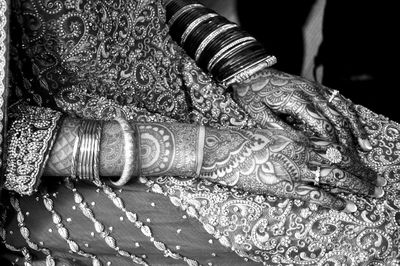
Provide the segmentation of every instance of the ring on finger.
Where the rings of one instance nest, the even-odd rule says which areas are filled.
[[[342,160],[342,155],[340,151],[334,147],[329,147],[326,151],[326,156],[328,160],[332,163],[336,164],[341,162]]]
[[[333,90],[332,94],[329,99],[328,101],[330,104],[337,95],[338,95],[339,91],[337,90]]]

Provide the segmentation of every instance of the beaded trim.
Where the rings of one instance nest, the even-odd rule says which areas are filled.
[[[13,113],[17,118],[12,124],[8,133],[8,146],[7,150],[8,154],[6,172],[5,188],[21,194],[29,195],[36,191],[39,182],[39,178],[42,173],[48,158],[49,152],[54,143],[62,115],[61,112],[56,111],[46,108],[28,106],[23,104],[16,107]]]
[[[66,179],[66,187],[72,191],[74,195],[74,200],[76,204],[78,204],[79,208],[85,217],[92,221],[96,232],[102,237],[108,246],[113,249],[121,256],[129,258],[136,264],[143,265],[147,266],[148,264],[145,260],[127,251],[122,249],[117,245],[117,241],[112,234],[110,230],[106,229],[105,225],[95,217],[94,213],[90,206],[84,199],[82,195],[78,192],[73,183],[70,179]],[[128,218],[129,220],[129,215]]]
[[[21,235],[25,240],[28,246],[32,249],[39,252],[43,253],[46,257],[46,266],[55,266],[56,264],[55,260],[51,254],[51,251],[47,248],[41,247],[30,239],[30,231],[26,225],[25,222],[25,217],[23,213],[22,212],[19,201],[16,197],[12,196],[10,198],[10,203],[12,207],[13,207],[17,214],[17,217],[18,225]]]
[[[92,265],[95,266],[101,266],[102,264],[100,261],[94,254],[88,253],[81,249],[79,245],[76,241],[71,239],[70,234],[64,224],[63,224],[61,215],[54,209],[54,202],[49,196],[49,194],[45,193],[42,195],[43,199],[43,203],[47,211],[51,212],[53,222],[57,228],[57,232],[61,237],[68,245],[70,250],[74,253],[80,256],[91,259],[92,261]]]
[[[7,242],[7,236],[6,231],[3,227],[3,226],[5,223],[6,218],[5,213],[1,213],[0,230],[0,239],[2,244],[9,250],[13,252],[19,252],[23,255],[24,259],[24,265],[27,266],[32,266],[32,256],[29,252],[29,251],[26,247],[18,248],[8,243]]]
[[[6,31],[7,18],[6,15],[7,5],[7,1],[1,1],[0,4],[0,158],[3,158],[2,154],[3,150],[3,121],[6,115],[3,111],[4,106],[6,102],[4,98],[6,89],[6,52],[7,48]],[[0,176],[0,187],[2,184],[3,178]],[[2,160],[0,160],[0,169],[2,169]]]
[[[124,213],[130,222],[134,224],[142,233],[144,235],[153,243],[155,247],[163,253],[165,257],[170,257],[176,260],[182,260],[186,262],[190,266],[197,266],[200,264],[196,260],[186,257],[180,254],[173,251],[169,248],[165,244],[154,237],[150,227],[143,222],[138,219],[137,214],[130,211],[126,209],[123,200],[113,191],[111,187],[107,186],[105,183],[100,180],[95,180],[93,183],[99,188],[101,188],[108,198],[112,201],[114,205]],[[147,179],[143,177],[139,177],[139,182],[146,184]]]

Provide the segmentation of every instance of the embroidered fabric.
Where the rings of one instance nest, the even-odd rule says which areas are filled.
[[[315,205],[296,200],[289,200],[250,194],[195,179],[182,180],[177,177],[161,177],[154,180],[143,180],[150,193],[141,184],[133,184],[119,191],[108,190],[104,192],[113,203],[108,204],[103,201],[99,190],[80,184],[69,194],[60,187],[56,193],[21,198],[21,213],[29,213],[30,223],[21,223],[20,215],[13,218],[2,234],[8,245],[15,244],[23,255],[27,254],[27,246],[33,241],[52,250],[51,257],[75,259],[84,263],[86,259],[114,262],[118,265],[128,264],[125,259],[114,255],[119,251],[132,250],[132,246],[136,247],[134,254],[122,253],[131,259],[141,252],[148,252],[142,259],[156,264],[158,259],[177,265],[179,261],[192,265],[215,263],[219,265],[236,265],[231,255],[224,256],[222,250],[232,250],[246,260],[236,261],[237,265],[259,263],[269,265],[400,265],[400,202],[399,157],[400,125],[373,113],[362,107],[358,107],[359,114],[367,128],[373,150],[363,156],[366,162],[387,178],[386,195],[381,199],[360,198],[353,195],[342,195],[356,203],[359,211],[350,215],[320,208]],[[39,80],[43,89],[53,94],[59,107],[70,114],[88,118],[107,119],[119,116],[144,122],[161,121],[193,122],[218,127],[251,127],[256,126],[222,88],[215,85],[211,77],[201,71],[169,37],[164,15],[164,9],[160,1],[98,1],[16,0],[23,6],[22,17],[25,32],[23,36],[26,56],[32,59],[33,72],[32,80]],[[130,224],[117,225],[118,211],[129,213],[136,206],[141,206],[135,211],[142,217],[156,216],[172,217],[167,226],[163,222],[151,224],[154,235],[173,248],[168,248],[160,244],[155,253],[151,238],[135,233]],[[176,210],[166,201],[167,197],[175,205],[200,222],[207,233],[199,229],[199,224],[188,220],[182,222]],[[13,232],[20,230],[26,236],[26,228],[32,228],[29,240],[20,242]],[[213,252],[204,244],[205,234],[212,235],[225,249],[211,240]],[[59,247],[50,230],[58,231],[65,246]],[[48,218],[36,204],[41,199],[51,214]],[[189,232],[185,237],[179,236],[183,223]],[[141,202],[151,198],[159,200],[153,205]],[[82,209],[83,217],[73,213],[77,207]],[[77,190],[85,195],[86,203],[77,196]],[[29,88],[30,78],[26,78],[25,89]],[[48,229],[47,221],[56,226]],[[99,232],[99,241],[92,236]],[[110,249],[99,244],[105,241]],[[143,222],[134,226],[142,229]],[[69,228],[67,239],[65,232],[64,228]],[[107,238],[114,231],[116,237]],[[170,234],[171,226],[176,234]]]
[[[7,139],[7,157],[5,179],[4,187],[9,190],[12,190],[20,194],[29,195],[35,192],[39,182],[44,166],[46,162],[57,132],[62,113],[48,108],[27,106],[23,104],[17,106],[12,113],[15,115],[14,120],[8,132],[9,136]]]

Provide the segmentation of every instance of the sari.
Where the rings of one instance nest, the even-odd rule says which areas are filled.
[[[373,149],[360,155],[368,165],[386,178],[385,196],[379,200],[350,194],[345,196],[357,205],[357,212],[350,214],[322,208],[312,203],[249,193],[194,178],[167,176],[149,179],[143,177],[120,188],[114,188],[105,182],[79,183],[68,179],[44,178],[37,193],[29,196],[22,196],[12,192],[3,192],[3,218],[0,235],[5,249],[3,257],[18,265],[147,265],[399,265],[400,219],[399,141],[400,125],[357,105],[357,111],[368,133]],[[249,128],[257,126],[233,99],[228,91],[216,84],[211,76],[201,70],[169,36],[163,3],[158,0],[56,1],[30,0],[9,2],[0,1],[1,20],[0,27],[0,71],[2,103],[2,133],[6,133],[7,112],[17,100],[21,99],[44,112],[58,112],[82,118],[108,120],[118,117],[141,122],[178,122],[195,123],[220,128],[232,127]]]

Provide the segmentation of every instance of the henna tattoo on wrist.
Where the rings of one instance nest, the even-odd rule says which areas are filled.
[[[137,127],[139,131],[140,138],[141,160],[141,171],[143,175],[151,176],[164,174],[180,176],[196,176],[198,169],[198,165],[201,164],[202,153],[200,127],[196,125],[174,123],[168,124],[153,123],[149,124],[141,124]]]
[[[78,134],[79,126],[80,124],[79,119],[73,118],[65,118],[58,134],[56,141],[51,151],[49,159],[45,167],[43,176],[66,176],[70,174],[72,153],[75,140]]]
[[[114,121],[109,121],[111,122],[104,123],[101,137],[100,154],[100,175],[102,176],[113,177],[118,176],[122,173],[124,166],[125,161],[124,154],[124,138],[123,133],[121,127],[118,122]]]

